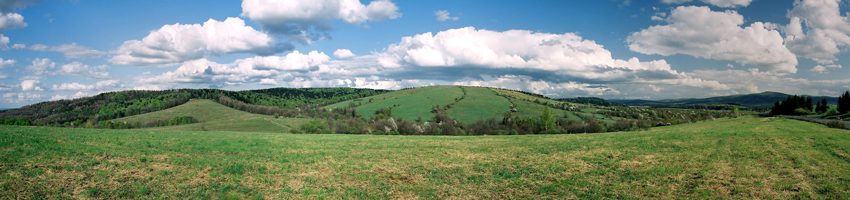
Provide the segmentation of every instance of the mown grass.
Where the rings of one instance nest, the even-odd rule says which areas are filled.
[[[283,198],[341,199],[412,198],[438,199],[453,198],[469,199],[520,198],[524,199],[607,198],[629,199],[636,198],[734,199],[747,198],[786,199],[790,198],[843,199],[850,197],[850,131],[827,128],[821,125],[786,119],[743,117],[656,128],[647,131],[572,135],[495,136],[473,137],[337,135],[300,135],[271,133],[81,129],[38,127],[0,126],[0,199],[50,198],[227,199]]]
[[[203,99],[196,99],[188,102],[182,105],[164,110],[111,120],[118,122],[126,122],[132,124],[138,122],[144,125],[149,122],[160,120],[167,120],[177,116],[190,116],[202,122],[200,123],[150,128],[150,130],[200,131],[226,131],[249,132],[267,132],[286,133],[311,120],[304,118],[275,118],[272,116],[254,114],[230,108],[212,101]]]

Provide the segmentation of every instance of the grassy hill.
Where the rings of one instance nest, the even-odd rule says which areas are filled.
[[[576,199],[848,199],[850,193],[850,131],[826,128],[822,125],[786,119],[742,117],[655,128],[648,131],[573,135],[490,136],[476,137],[339,135],[304,135],[221,131],[119,130],[0,126],[0,199],[46,198],[51,199],[297,199],[301,198],[320,199]]]
[[[639,100],[617,99],[613,99],[608,101],[623,104],[629,106],[685,106],[708,105],[726,104],[741,105],[754,108],[770,108],[776,102],[784,99],[791,95],[775,92],[761,92],[763,93],[736,95],[705,98],[671,99],[654,101],[650,100]],[[815,102],[825,99],[832,104],[837,104],[837,97],[819,96],[814,96],[812,97]]]
[[[448,105],[446,112],[449,116],[465,123],[473,123],[481,119],[495,118],[499,121],[507,113],[524,118],[539,117],[546,105],[564,104],[565,102],[515,91],[494,88],[459,86],[432,86],[395,91],[373,96],[360,98],[334,104],[324,107],[330,109],[344,107],[354,103],[358,113],[368,118],[374,116],[377,110],[383,108],[392,108],[392,115],[396,118],[403,118],[407,120],[414,120],[421,116],[423,120],[431,119],[434,115],[431,110],[435,106],[444,107]],[[623,119],[619,117],[608,117],[580,111],[568,111],[562,107],[556,107],[553,113],[559,117],[566,116],[573,120],[580,120],[579,115],[592,117],[599,120],[613,123],[613,121]],[[594,106],[589,105],[569,103],[575,108],[589,108]],[[512,112],[512,108],[516,108],[516,112]]]
[[[159,120],[167,121],[167,120],[177,116],[190,116],[202,122],[202,123],[151,128],[151,130],[172,130],[195,131],[205,130],[210,131],[228,131],[251,132],[290,132],[291,128],[296,128],[310,119],[292,118],[277,119],[272,116],[253,114],[233,109],[214,102],[210,100],[200,99],[195,99],[179,106],[159,111],[138,115],[111,120],[115,122],[134,124],[138,122],[142,124]]]

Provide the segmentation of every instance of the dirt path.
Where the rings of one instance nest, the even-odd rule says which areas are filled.
[[[271,123],[286,129],[288,130],[292,130],[294,128],[284,125],[280,124],[271,119],[267,118],[262,118],[265,120]]]

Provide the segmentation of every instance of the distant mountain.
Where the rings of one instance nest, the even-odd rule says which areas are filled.
[[[622,104],[629,106],[680,106],[684,107],[691,106],[696,106],[719,105],[723,104],[732,105],[738,105],[755,108],[768,108],[772,107],[773,103],[784,99],[791,95],[775,92],[763,92],[761,93],[724,96],[705,98],[696,98],[674,99],[659,100],[655,101],[651,100],[629,99],[609,99],[609,101]],[[826,99],[831,104],[837,104],[837,97],[821,96],[812,96],[814,102],[820,101],[822,99]]]

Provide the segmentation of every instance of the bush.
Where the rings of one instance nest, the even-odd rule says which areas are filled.
[[[847,125],[843,122],[836,120],[832,120],[826,123],[827,128],[828,127],[833,128],[845,129],[848,129]]]
[[[810,111],[804,108],[796,108],[798,109],[794,109],[794,115],[807,115],[811,113]]]
[[[300,129],[306,133],[319,134],[323,134],[330,133],[330,129],[329,131],[327,125],[318,120],[311,120],[311,121],[305,124],[301,125]]]

